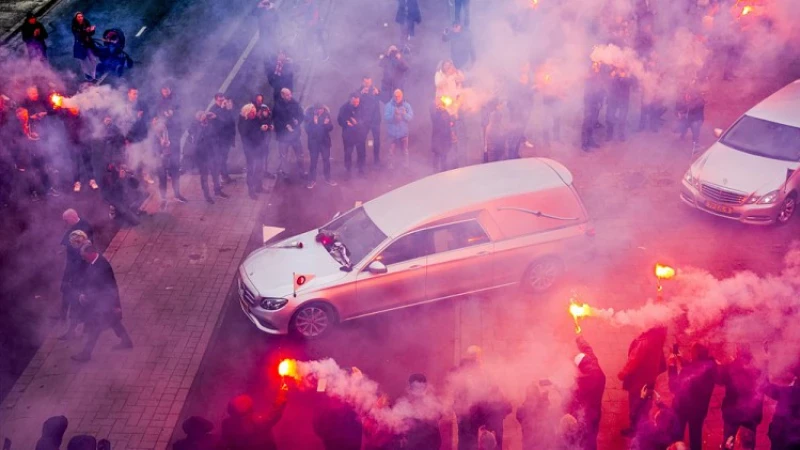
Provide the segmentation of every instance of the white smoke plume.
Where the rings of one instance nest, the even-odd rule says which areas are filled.
[[[693,268],[682,269],[666,288],[663,303],[649,302],[638,309],[618,311],[611,309],[593,309],[591,314],[616,326],[630,326],[645,329],[659,323],[677,323],[680,332],[693,339],[709,339],[735,343],[755,343],[770,342],[773,368],[780,371],[790,368],[799,362],[797,344],[800,340],[797,324],[800,319],[800,247],[796,242],[784,257],[784,269],[779,273],[761,276],[751,271],[744,271],[727,278],[717,278],[705,270]]]

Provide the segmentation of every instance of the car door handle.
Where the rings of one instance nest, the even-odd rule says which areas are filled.
[[[409,265],[409,269],[414,269],[419,268],[422,266],[418,264],[410,266]]]
[[[488,255],[489,253],[489,251],[482,251],[477,253],[477,256],[481,256]]]

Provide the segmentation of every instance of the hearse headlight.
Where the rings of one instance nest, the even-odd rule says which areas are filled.
[[[261,308],[272,311],[281,309],[283,307],[288,303],[288,299],[282,298],[272,298],[269,297],[261,299],[260,304]]]

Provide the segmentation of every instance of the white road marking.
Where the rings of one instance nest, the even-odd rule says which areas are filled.
[[[252,37],[248,45],[243,52],[220,87],[217,92],[225,94],[230,85],[249,56],[259,39],[259,31],[257,30]],[[214,104],[214,100],[212,99],[206,109],[208,112]]]
[[[140,37],[144,32],[147,28],[146,26],[143,26],[138,32],[135,36],[136,37]]]

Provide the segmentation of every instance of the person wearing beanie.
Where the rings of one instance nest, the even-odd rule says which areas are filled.
[[[580,448],[587,450],[596,450],[601,416],[602,402],[606,381],[606,377],[591,346],[582,336],[577,336],[576,343],[580,352],[574,359],[578,371],[575,380],[575,388],[568,409],[569,414],[576,418],[581,425]]]

